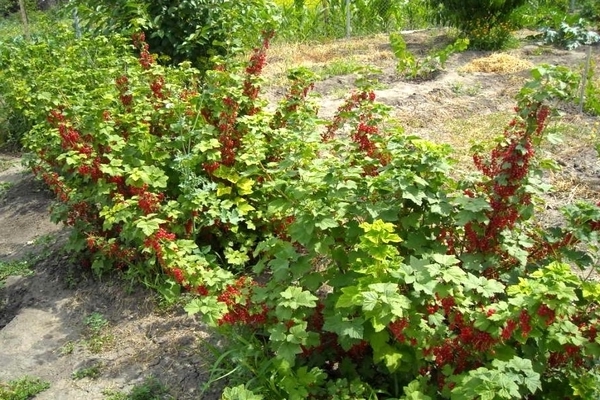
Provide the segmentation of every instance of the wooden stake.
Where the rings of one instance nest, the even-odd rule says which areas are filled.
[[[25,5],[25,1],[23,0],[19,0],[19,3],[21,18],[24,26],[24,30],[25,36],[28,41],[31,39],[28,21]]]
[[[587,54],[585,66],[585,69],[582,75],[582,84],[579,101],[579,113],[583,112],[584,103],[585,97],[585,93],[587,82],[587,78],[589,71],[590,67],[591,51],[592,47],[590,44],[587,49]]]

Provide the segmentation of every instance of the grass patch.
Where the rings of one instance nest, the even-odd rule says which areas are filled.
[[[49,383],[36,378],[26,376],[17,380],[10,381],[7,383],[0,382],[0,400],[24,400],[32,398],[50,387]]]
[[[30,262],[26,260],[19,260],[21,261],[16,261],[0,262],[0,282],[4,281],[10,276],[27,276],[33,274]]]
[[[428,133],[426,139],[430,140],[436,143],[447,144],[453,149],[451,156],[458,161],[457,167],[462,170],[472,170],[473,166],[472,155],[472,146],[477,145],[484,150],[490,150],[494,147],[496,138],[502,135],[504,128],[512,118],[512,114],[507,112],[498,112],[485,115],[476,115],[466,118],[458,118],[445,121],[444,125],[444,129],[438,129]]]
[[[59,352],[61,356],[72,354],[75,348],[75,343],[74,343],[71,341],[69,341],[59,349]]]
[[[0,155],[0,172],[4,171],[10,168],[16,164],[18,162],[17,159],[10,157],[4,157],[1,153]],[[2,145],[0,141],[0,150],[2,147]],[[1,119],[0,122],[0,127],[2,126],[1,123]]]

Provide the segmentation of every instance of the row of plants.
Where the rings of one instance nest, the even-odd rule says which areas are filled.
[[[160,66],[141,32],[129,40],[116,36],[85,36],[77,41],[66,27],[55,26],[55,35],[5,48],[1,56],[4,100],[31,123],[24,140],[32,171],[57,194],[52,218],[73,227],[70,245],[98,273],[118,271],[145,282],[173,302],[184,291],[195,298],[185,307],[228,335],[228,355],[237,362],[226,396],[275,398],[541,398],[545,396],[593,398],[598,396],[600,340],[597,334],[600,292],[598,283],[575,274],[574,269],[595,268],[600,210],[595,204],[578,203],[565,208],[565,226],[544,229],[537,219],[545,190],[536,156],[555,99],[571,97],[580,80],[573,73],[557,66],[534,69],[532,80],[519,94],[515,115],[491,154],[475,153],[476,174],[458,177],[453,171],[448,149],[405,133],[377,100],[370,81],[364,78],[331,119],[321,119],[310,93],[314,78],[308,70],[292,70],[287,96],[271,108],[261,96],[261,73],[273,32],[266,32],[247,63],[215,57],[214,67],[201,72],[185,62],[176,67]]]
[[[460,1],[452,0],[412,0],[400,2],[392,2],[387,0],[331,1],[300,1],[278,1],[283,21],[281,36],[291,40],[310,40],[328,38],[343,37],[348,35],[357,36],[382,32],[389,33],[403,30],[429,28],[433,26],[450,26],[456,28],[469,40],[471,49],[496,50],[512,46],[514,42],[512,32],[517,29],[527,27],[536,29],[541,26],[553,30],[559,29],[562,24],[573,24],[579,20],[585,20],[587,25],[597,23],[600,18],[600,10],[595,1],[545,0]]]
[[[433,79],[445,66],[448,59],[452,54],[466,50],[469,44],[469,40],[465,38],[460,38],[441,49],[435,50],[431,50],[425,58],[420,59],[407,49],[407,45],[401,34],[393,32],[390,36],[390,44],[395,57],[398,61],[396,68],[399,74],[408,80],[426,80]]]
[[[255,43],[263,30],[278,30],[280,40],[299,41],[343,37],[350,34],[354,36],[383,32],[395,34],[400,30],[444,25],[457,28],[472,49],[493,50],[503,49],[514,45],[513,30],[523,27],[536,28],[542,26],[545,37],[554,40],[569,40],[598,21],[598,16],[585,1],[572,11],[566,1],[527,1],[522,0],[496,1],[413,0],[405,2],[391,2],[387,0],[333,1],[316,1],[272,2],[264,0],[247,0],[236,2],[217,0],[180,0],[173,2],[134,0],[123,1],[105,0],[101,1],[77,0],[69,2],[57,10],[67,19],[71,19],[80,28],[96,34],[119,33],[127,36],[136,31],[144,31],[151,49],[161,55],[160,63],[175,65],[187,59],[202,70],[210,67],[210,61],[213,56],[234,56]]]

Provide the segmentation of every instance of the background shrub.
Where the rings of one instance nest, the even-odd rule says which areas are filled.
[[[96,1],[80,0],[75,3],[84,24],[93,32],[105,34],[114,33],[129,35],[138,31],[145,32],[147,41],[153,53],[159,54],[160,61],[176,65],[184,61],[190,61],[197,67],[204,69],[209,66],[211,57],[218,56],[225,57],[235,55],[241,51],[250,49],[258,43],[263,31],[273,31],[277,24],[276,9],[272,3],[267,0],[245,0],[237,1],[215,0],[155,0],[151,1],[137,0],[108,0]]]
[[[13,148],[20,148],[22,136],[34,126],[45,119],[51,108],[60,105],[65,106],[75,104],[105,86],[111,84],[115,70],[126,68],[128,63],[118,58],[132,52],[133,47],[117,36],[107,37],[87,37],[77,39],[69,21],[58,20],[52,16],[37,15],[36,20],[36,29],[30,42],[21,36],[11,41],[4,41],[0,50],[0,90],[2,94],[2,101],[0,105],[3,129],[0,133],[0,143]]]
[[[434,11],[434,20],[439,23],[455,27],[462,31],[470,41],[470,47],[485,50],[501,49],[508,41],[512,27],[510,23],[512,13],[524,4],[527,0],[502,0],[498,1],[490,0],[428,0],[428,4]]]

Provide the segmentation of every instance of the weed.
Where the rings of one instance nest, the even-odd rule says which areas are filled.
[[[47,382],[42,381],[38,378],[35,378],[26,376],[22,378],[4,383],[0,382],[0,400],[25,400],[31,398],[49,388],[50,384]]]
[[[108,322],[102,314],[95,312],[86,317],[84,321],[89,333],[85,343],[90,351],[93,353],[98,353],[113,342],[114,338],[113,334],[103,334],[103,330],[108,326]]]
[[[28,245],[31,245],[35,248],[24,258],[32,265],[36,265],[39,261],[50,258],[52,251],[52,246],[56,241],[56,237],[52,234],[46,234],[38,237],[34,240],[28,243]]]
[[[85,341],[89,350],[93,353],[98,353],[111,344],[114,340],[114,336],[109,334],[107,335],[96,335],[92,337]]]
[[[550,55],[554,53],[554,51],[552,47],[546,46],[539,46],[529,52],[530,56],[537,56]]]
[[[102,366],[99,362],[89,367],[84,368],[77,370],[72,373],[72,379],[74,380],[78,380],[86,378],[95,379],[100,375]]]
[[[454,94],[459,95],[475,96],[480,93],[482,89],[482,85],[480,83],[476,83],[467,85],[461,82],[455,82],[450,85],[451,90]]]
[[[65,285],[67,289],[74,289],[77,285],[77,279],[73,270],[69,269],[66,274],[64,279],[65,281]]]
[[[84,322],[88,328],[93,332],[91,333],[97,334],[109,323],[104,316],[99,313],[95,312],[86,317]]]
[[[75,345],[76,344],[70,341],[66,343],[59,349],[59,350],[60,355],[62,356],[72,354],[74,350]]]
[[[0,199],[1,199],[5,196],[8,191],[13,185],[13,183],[9,182],[0,182]]]
[[[106,400],[168,400],[175,399],[169,393],[169,389],[154,377],[147,377],[143,383],[134,387],[128,395],[122,392],[105,392]]]
[[[105,396],[105,400],[127,400],[127,394],[121,392],[108,389],[102,390],[102,394]]]
[[[600,115],[600,79],[596,78],[595,73],[596,68],[596,64],[593,59],[590,59],[590,63],[587,69],[587,75],[585,77],[585,86],[582,88],[584,96],[583,97],[583,109],[588,113],[592,115],[596,116]],[[586,74],[584,71],[583,74]]]
[[[7,159],[0,159],[0,172],[3,171],[7,170],[9,168],[13,165],[13,162],[11,160]]]
[[[443,69],[450,55],[454,53],[466,50],[469,44],[469,39],[459,39],[442,49],[431,52],[424,59],[419,59],[412,53],[408,49],[405,41],[401,34],[393,32],[390,36],[390,44],[395,55],[398,60],[397,71],[407,79],[412,80],[423,80],[432,79],[439,70]]]
[[[593,127],[591,128],[590,137],[590,138],[595,139],[597,139],[600,134],[600,122],[595,122]]]
[[[360,63],[353,59],[337,59],[319,68],[314,72],[318,73],[323,79],[331,78],[329,77],[348,75],[356,72],[364,67]]]

